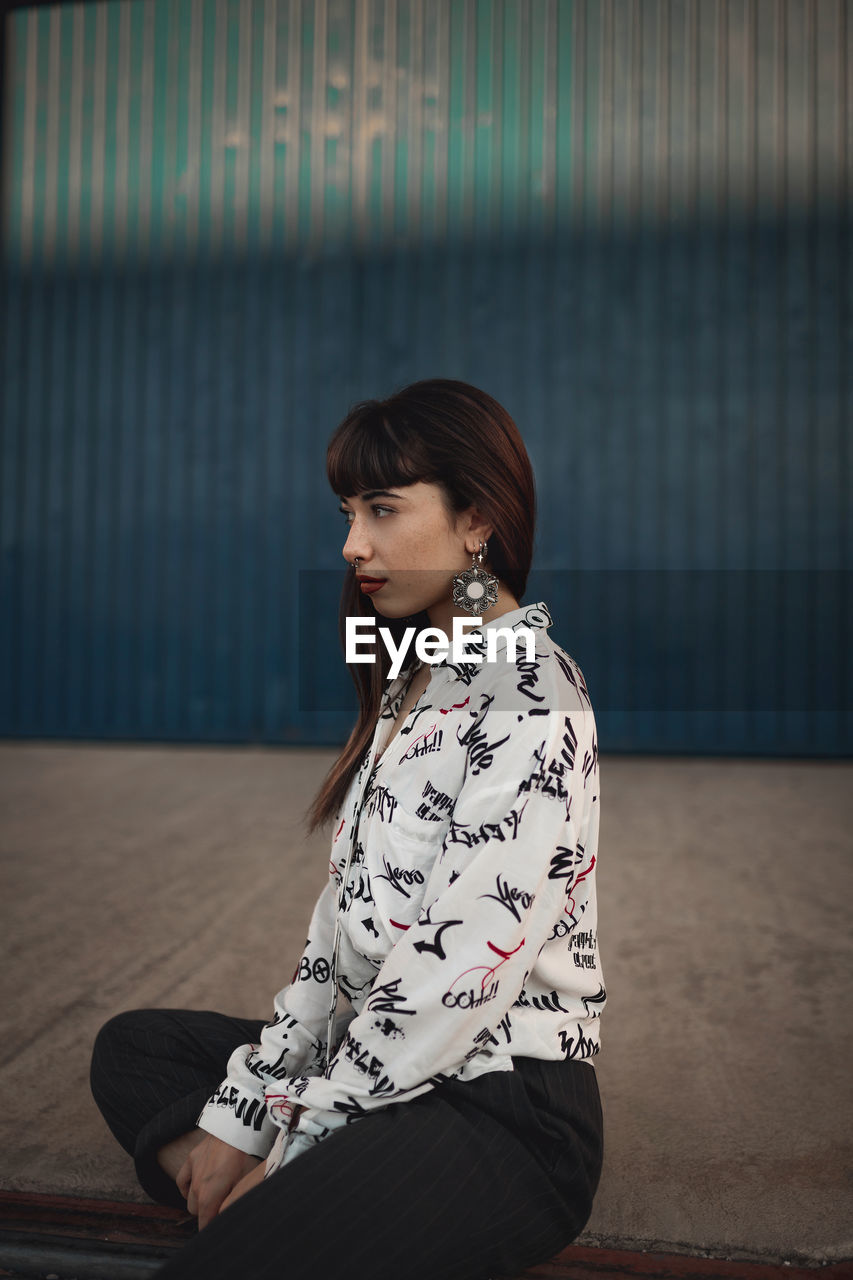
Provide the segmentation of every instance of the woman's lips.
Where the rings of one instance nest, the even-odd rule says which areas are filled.
[[[360,578],[359,580],[361,591],[365,594],[373,594],[384,586],[387,580],[383,579]]]

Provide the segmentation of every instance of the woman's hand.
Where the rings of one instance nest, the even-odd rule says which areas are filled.
[[[176,1176],[176,1185],[186,1199],[189,1212],[198,1216],[199,1228],[203,1229],[219,1212],[224,1202],[246,1176],[260,1166],[262,1178],[264,1163],[257,1157],[248,1154],[209,1134],[191,1152]]]
[[[264,1180],[266,1164],[262,1162],[242,1178],[222,1203],[220,1210],[222,1212],[243,1195]]]

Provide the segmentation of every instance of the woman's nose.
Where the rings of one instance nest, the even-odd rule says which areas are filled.
[[[370,559],[371,550],[368,543],[361,530],[361,526],[354,520],[350,527],[342,552],[343,557],[349,564],[353,565],[356,558],[363,564]]]

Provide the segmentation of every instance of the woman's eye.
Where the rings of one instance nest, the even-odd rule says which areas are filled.
[[[379,517],[379,513],[393,514],[394,510],[387,507],[376,504],[369,509]],[[341,507],[337,510],[344,516],[346,524],[351,524],[354,517],[354,513]]]

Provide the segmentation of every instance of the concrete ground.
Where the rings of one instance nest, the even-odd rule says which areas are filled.
[[[853,762],[604,757],[600,760],[602,809],[599,863],[600,940],[608,992],[598,1070],[607,1124],[605,1169],[591,1222],[578,1243],[817,1263],[853,1257],[853,931]],[[90,1098],[87,1081],[90,1046],[100,1023],[118,1010],[142,1006],[196,1006],[266,1018],[274,991],[288,979],[303,944],[310,907],[326,875],[328,835],[304,838],[300,817],[334,756],[333,751],[7,743],[0,743],[0,844],[3,890],[0,979],[0,1187],[8,1190],[142,1202],[128,1157],[114,1143]]]

